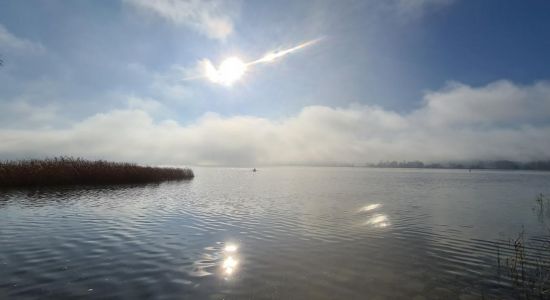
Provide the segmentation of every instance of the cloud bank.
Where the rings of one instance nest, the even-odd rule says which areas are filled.
[[[214,0],[203,1],[199,0],[124,0],[125,3],[143,12],[163,19],[176,25],[182,25],[187,26],[210,38],[223,40],[233,32],[234,25],[232,16],[234,9],[227,6],[231,3]]]
[[[381,160],[417,160],[430,161],[484,159],[506,159],[517,160],[550,159],[550,82],[540,82],[524,87],[507,81],[498,81],[482,87],[473,87],[453,82],[442,90],[425,93],[422,107],[414,111],[402,114],[377,107],[362,105],[354,105],[344,108],[321,106],[304,107],[297,115],[277,120],[248,116],[224,117],[211,112],[185,126],[168,119],[157,123],[141,106],[94,115],[65,129],[30,130],[26,129],[0,129],[0,158],[16,158],[67,155],[158,164],[247,165],[301,163],[306,164],[375,162]]]

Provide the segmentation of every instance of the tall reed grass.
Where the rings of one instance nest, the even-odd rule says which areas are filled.
[[[36,160],[37,159],[0,162],[0,187],[45,186],[59,185],[98,184],[117,184],[138,183],[159,182],[169,180],[178,180],[191,179],[195,176],[191,169],[151,167],[147,166],[140,166],[135,164],[111,162],[100,160],[92,161],[79,158],[65,157],[59,157],[50,159]]]
[[[499,271],[504,270],[503,274],[505,278],[511,281],[517,299],[550,299],[550,235],[546,234],[527,239],[523,229],[515,239],[509,240],[508,250],[508,254],[501,258],[499,250],[498,254],[497,261]],[[545,217],[550,217],[546,212],[550,203],[550,199],[541,194],[536,197],[536,206],[534,207],[541,222],[546,222]],[[550,233],[550,228],[547,228],[549,233]],[[500,264],[503,259],[504,264]]]

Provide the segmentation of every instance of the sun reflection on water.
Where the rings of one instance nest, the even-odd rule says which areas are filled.
[[[363,207],[358,211],[362,212],[366,212],[374,210],[382,206],[380,203],[377,203],[373,204],[367,205]]]
[[[227,244],[224,249],[225,252],[236,252],[236,251],[238,248],[239,247],[235,244]]]
[[[369,218],[366,222],[365,224],[376,228],[381,228],[388,227],[390,224],[389,220],[387,215],[383,214],[375,214]]]
[[[389,220],[388,215],[381,213],[376,213],[373,211],[378,210],[382,207],[382,203],[372,203],[359,208],[358,213],[365,213],[368,215],[368,219],[362,224],[364,225],[376,228],[384,228],[390,226],[391,224]]]
[[[238,245],[233,243],[226,243],[225,248],[224,246],[223,253],[224,257],[221,265],[222,273],[225,279],[229,279],[229,277],[233,275],[236,271],[239,263],[237,256]]]
[[[223,270],[225,275],[232,275],[236,268],[238,264],[238,260],[234,259],[232,256],[228,256],[230,257],[225,258],[222,265]]]

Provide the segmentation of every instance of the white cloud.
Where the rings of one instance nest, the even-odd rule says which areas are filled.
[[[499,81],[480,88],[454,83],[440,91],[427,93],[422,108],[407,114],[400,114],[377,107],[358,105],[342,108],[315,106],[305,107],[295,116],[278,120],[246,116],[223,117],[211,112],[186,126],[170,121],[157,122],[141,108],[117,110],[95,115],[66,129],[28,130],[0,130],[0,158],[11,158],[68,155],[117,160],[127,160],[145,163],[242,165],[339,162],[350,163],[385,160],[422,160],[427,161],[481,159],[510,159],[515,160],[550,159],[550,82],[541,82],[528,86],[519,86],[506,81]],[[151,105],[138,101],[140,105]]]
[[[27,101],[19,99],[15,101],[4,103],[0,102],[0,126],[5,126],[7,127],[14,124],[23,124],[28,127],[42,126],[45,124],[53,122],[57,116],[58,106],[54,104],[48,104],[41,106],[35,106]]]
[[[236,2],[225,2],[216,0],[125,0],[123,1],[142,11],[162,18],[177,25],[184,25],[189,27],[210,38],[223,40],[233,32],[234,25],[233,20],[235,13],[235,8],[229,5]]]
[[[546,120],[550,122],[550,82],[540,82],[530,86],[519,86],[507,81],[503,80],[495,82],[483,87],[475,88],[459,83],[451,83],[441,91],[427,93],[425,97],[426,107],[416,112],[419,117],[427,118],[435,125],[441,126],[460,125],[477,125],[494,126],[532,123]]]
[[[4,49],[12,51],[21,51],[36,52],[40,52],[44,49],[42,45],[31,41],[26,39],[20,38],[16,36],[11,33],[0,23],[0,49]]]

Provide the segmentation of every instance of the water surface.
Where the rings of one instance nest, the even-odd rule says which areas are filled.
[[[497,275],[497,252],[505,251],[498,245],[517,235],[523,227],[532,237],[546,234],[546,226],[534,213],[534,199],[538,193],[550,194],[550,173],[512,171],[416,170],[389,169],[276,167],[261,169],[254,174],[250,169],[228,168],[197,168],[195,180],[151,185],[103,187],[71,187],[0,191],[0,299],[55,299],[76,298],[129,299],[353,299],[473,299],[488,296],[513,298],[508,282]]]

